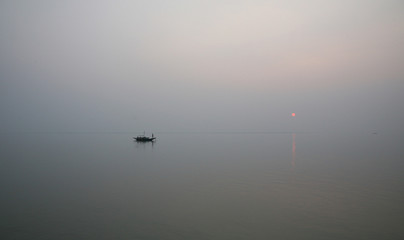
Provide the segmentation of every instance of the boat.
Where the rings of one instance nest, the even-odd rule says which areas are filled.
[[[134,140],[138,142],[154,142],[152,141],[156,140],[156,136],[155,138],[153,133],[151,137],[149,137],[144,134],[142,135],[140,135],[136,137],[134,137]]]

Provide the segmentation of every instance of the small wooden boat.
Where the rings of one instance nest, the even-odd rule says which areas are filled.
[[[153,133],[151,137],[144,136],[146,135],[144,134],[142,135],[140,135],[136,137],[134,137],[134,140],[138,142],[153,142],[156,138],[156,136],[155,138]]]

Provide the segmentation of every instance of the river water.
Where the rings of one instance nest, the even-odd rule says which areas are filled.
[[[0,134],[0,188],[0,239],[212,239],[404,239],[404,146],[402,136],[364,133],[275,133],[255,132],[251,133],[158,133],[156,143],[135,143],[131,138],[136,134],[124,133],[63,133]]]

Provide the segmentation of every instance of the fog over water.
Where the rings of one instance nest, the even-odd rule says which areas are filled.
[[[404,2],[400,0],[274,1],[254,0],[150,1],[110,0],[53,1],[0,0],[0,190],[0,239],[312,239],[404,239],[404,180],[403,176],[404,96]],[[134,142],[133,137],[144,132],[157,136],[156,142]]]
[[[401,92],[404,88],[404,71],[402,66],[404,53],[404,6],[401,1],[284,1],[280,2],[254,1],[103,1],[19,1],[1,1],[0,6],[0,90],[0,131],[254,131],[290,131],[292,125],[299,131],[345,130],[403,132],[404,98]],[[295,123],[291,123],[291,112],[296,112]]]

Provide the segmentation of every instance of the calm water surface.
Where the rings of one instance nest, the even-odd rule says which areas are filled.
[[[6,239],[356,239],[404,239],[404,150],[401,136],[389,136],[380,134],[270,133],[160,134],[156,143],[134,143],[131,134],[0,134],[0,211],[0,239]]]

